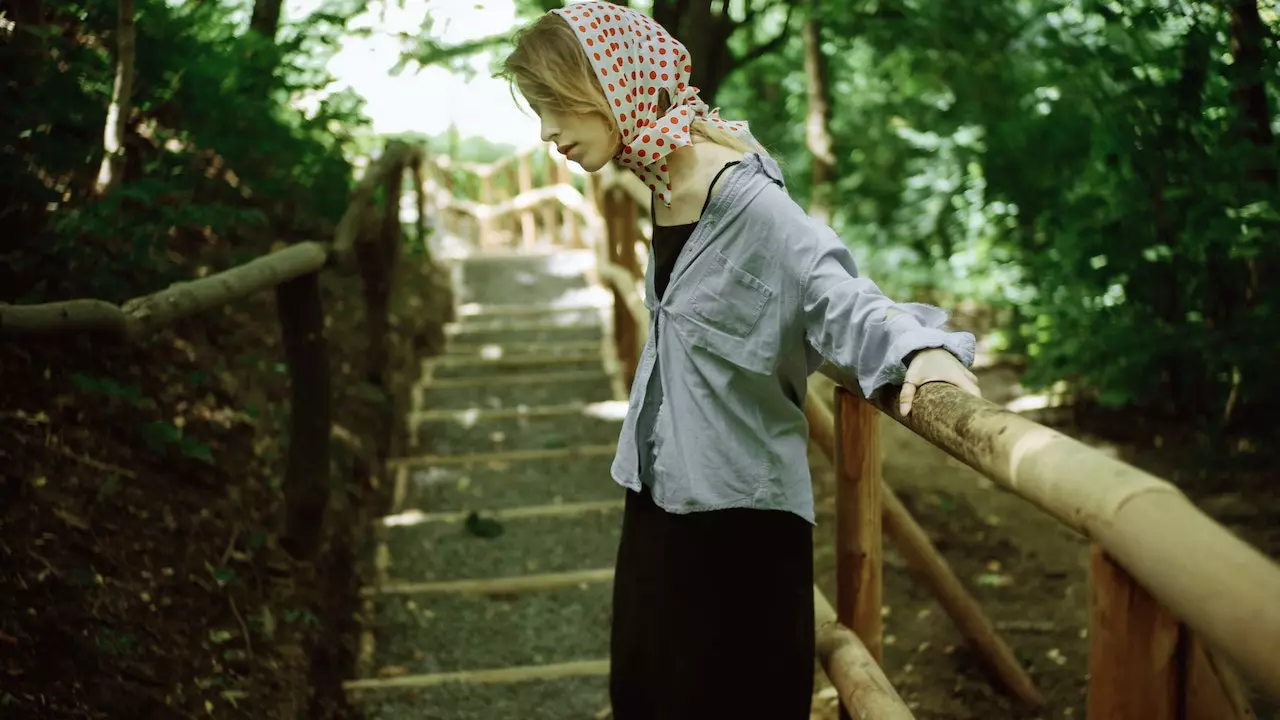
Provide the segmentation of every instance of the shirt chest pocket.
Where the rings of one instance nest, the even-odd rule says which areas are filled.
[[[776,310],[775,290],[759,278],[733,264],[723,253],[716,250],[709,260],[692,294],[689,334],[692,343],[735,365],[756,373],[771,374],[775,369],[780,342],[776,323],[768,320]]]

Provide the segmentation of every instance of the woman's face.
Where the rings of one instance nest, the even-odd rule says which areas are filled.
[[[568,159],[578,163],[587,172],[596,172],[615,157],[621,146],[620,136],[615,124],[596,113],[578,114],[533,105],[533,109],[541,120],[541,140],[554,144],[557,150]]]

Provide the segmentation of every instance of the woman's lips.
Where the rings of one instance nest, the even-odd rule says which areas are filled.
[[[563,156],[568,157],[573,150],[576,149],[576,144],[572,144],[556,148]]]

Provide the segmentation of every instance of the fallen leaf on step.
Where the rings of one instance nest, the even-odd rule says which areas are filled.
[[[403,676],[409,674],[409,670],[402,666],[385,666],[379,670],[378,675],[383,678],[387,678]]]

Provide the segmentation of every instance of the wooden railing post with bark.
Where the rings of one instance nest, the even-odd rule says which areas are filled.
[[[1229,658],[1273,698],[1280,694],[1280,568],[1201,513],[1173,486],[1054,431],[949,386],[930,384],[920,389],[910,419],[898,416],[894,394],[862,399],[855,383],[824,367],[839,386],[830,406],[812,389],[805,407],[812,441],[832,460],[836,470],[837,595],[834,609],[815,586],[818,655],[850,716],[861,718],[911,718],[911,713],[881,671],[882,531],[890,539],[986,663],[1000,687],[1027,706],[1042,706],[1045,699],[969,592],[882,476],[878,435],[882,413],[1092,540],[1089,717],[1102,720],[1233,720],[1251,717],[1237,680],[1224,660]],[[649,193],[632,174],[607,167],[589,180],[587,198],[573,188],[558,162],[552,162],[549,188],[522,188],[519,195],[493,207],[467,202],[438,191],[449,213],[486,220],[541,207],[544,244],[553,248],[577,248],[584,229],[599,261],[598,275],[614,295],[614,349],[630,384],[649,327],[636,248],[643,239],[637,220],[648,211]],[[477,236],[470,241],[474,248],[499,249]],[[494,169],[481,166],[473,169],[482,175]]]
[[[424,155],[420,148],[392,141],[352,190],[348,208],[339,223],[332,243],[299,242],[214,275],[186,282],[117,305],[96,299],[81,299],[34,305],[0,305],[0,336],[14,337],[83,333],[124,342],[139,342],[173,321],[267,290],[274,290],[291,387],[290,440],[282,489],[286,499],[280,543],[295,558],[309,560],[318,552],[329,495],[329,442],[331,434],[331,382],[319,273],[331,265],[359,265],[364,286],[369,337],[365,360],[365,380],[385,391],[390,280],[400,241],[399,199],[405,171],[421,172]],[[377,186],[386,187],[386,212],[373,236],[360,232]],[[385,460],[390,434],[390,424],[377,433],[374,472]],[[418,181],[418,208],[425,207],[425,187]],[[418,217],[419,237],[425,236],[423,219]]]
[[[868,401],[841,386],[837,391],[835,427],[859,426],[878,409],[958,459],[1092,539],[1088,717],[1112,720],[1231,720],[1253,717],[1236,676],[1223,659],[1228,658],[1250,675],[1269,696],[1280,697],[1280,577],[1280,568],[1199,511],[1171,485],[1051,430],[949,386],[933,384],[921,389],[909,420],[897,415],[895,392]],[[1004,684],[1013,690],[1011,660],[989,647],[982,652]],[[860,567],[839,569],[858,593],[867,593],[864,578],[878,574]],[[865,527],[865,508],[848,507],[838,498],[838,514],[859,513],[839,526]],[[811,427],[821,446],[822,412],[809,412]],[[951,602],[943,602],[968,638],[976,640],[973,626],[966,630]],[[839,433],[841,441],[874,445],[874,439]],[[852,472],[837,462],[838,483]],[[902,528],[885,527],[902,538]]]

